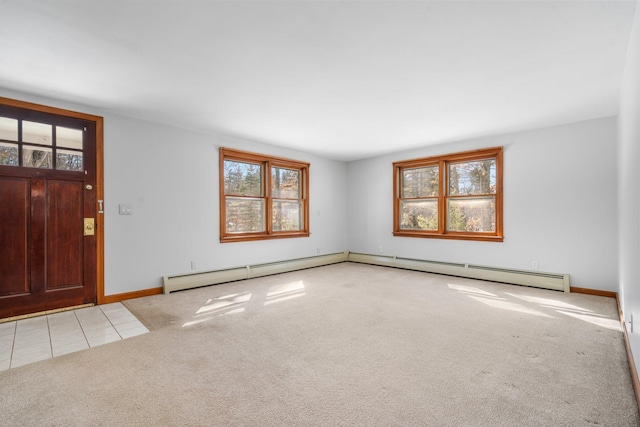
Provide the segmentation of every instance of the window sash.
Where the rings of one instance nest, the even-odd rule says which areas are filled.
[[[495,203],[495,196],[491,195],[481,195],[483,196],[465,197],[448,197],[446,201],[447,228],[447,232],[468,233],[495,233],[496,220]]]
[[[416,159],[394,163],[394,235],[398,236],[472,240],[503,241],[502,198],[502,146],[487,149],[426,158]],[[439,172],[437,192],[433,181],[424,185],[411,183],[409,192],[405,179],[420,170],[436,167]],[[458,185],[451,181],[453,173],[457,173]],[[429,188],[428,194],[416,188]],[[434,202],[438,208],[433,208]],[[427,179],[433,179],[433,175]]]
[[[263,197],[264,193],[264,165],[260,163],[250,162],[245,162],[232,159],[224,159],[224,191],[225,195],[230,196],[257,197]]]
[[[257,232],[260,233],[265,231],[265,202],[264,198],[254,197],[246,197],[226,196],[225,205],[226,216],[225,221],[226,233],[233,234],[253,233]]]
[[[438,198],[417,198],[413,199],[404,199],[400,201],[401,208],[400,229],[405,230],[438,231],[439,227],[438,202]]]

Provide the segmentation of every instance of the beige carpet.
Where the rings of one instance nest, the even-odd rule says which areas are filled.
[[[152,333],[10,370],[0,372],[0,425],[7,426],[534,426],[637,426],[640,420],[634,397],[614,299],[578,294],[571,294],[350,263],[342,264],[128,301],[126,305],[151,329]]]

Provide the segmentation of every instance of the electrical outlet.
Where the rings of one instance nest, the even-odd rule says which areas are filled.
[[[381,245],[379,248],[379,253],[382,254],[383,254],[383,248]]]
[[[191,270],[195,270],[197,269],[197,265],[195,260],[194,262],[192,259],[191,264]]]
[[[631,314],[630,317],[630,322],[629,320],[630,328],[630,333],[633,333],[634,326],[633,323],[633,314]]]
[[[532,260],[531,263],[531,269],[534,270],[538,270],[539,267],[538,262],[537,260]]]

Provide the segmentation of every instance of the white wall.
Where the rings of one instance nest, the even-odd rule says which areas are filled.
[[[637,5],[633,29],[629,45],[621,93],[621,100],[618,127],[618,146],[619,222],[619,232],[620,238],[619,247],[620,257],[619,261],[620,273],[619,294],[622,301],[622,309],[627,321],[634,315],[634,329],[629,337],[636,365],[640,368],[640,307],[640,123],[640,89],[638,83],[640,72],[640,6]]]
[[[104,116],[105,202],[105,296],[162,286],[161,276],[191,272],[191,260],[196,262],[197,270],[217,269],[347,251],[345,222],[346,212],[346,164],[283,148],[216,135],[206,135],[160,124],[125,117],[91,108],[0,89],[1,96]],[[223,146],[310,162],[310,237],[253,242],[219,243],[219,227],[218,147]],[[132,204],[133,216],[119,215],[118,206],[122,203]]]
[[[217,269],[349,250],[376,254],[382,246],[383,254],[522,269],[530,269],[532,259],[538,261],[540,271],[570,273],[573,286],[618,291],[616,165],[616,119],[607,118],[513,134],[440,145],[345,164],[282,148],[216,135],[208,135],[125,117],[81,106],[0,90],[0,95],[105,116],[105,295],[111,295],[161,286],[161,276],[189,272],[192,259],[200,270]],[[392,237],[392,161],[493,146],[504,145],[504,191],[504,243]],[[224,146],[311,162],[311,238],[219,244],[218,146]],[[133,216],[117,214],[120,202],[133,205]]]
[[[346,214],[346,190],[343,184],[346,179],[346,165],[342,162],[331,161],[304,153],[218,135],[206,135],[118,116],[109,116],[105,121],[105,184],[106,220],[105,254],[107,294],[160,286],[160,275],[190,272],[191,260],[203,271],[338,252],[347,250],[344,218]],[[220,146],[228,147],[310,162],[310,237],[252,242],[219,243],[219,190],[218,159]],[[131,203],[134,212],[132,216],[118,215],[119,203]]]
[[[384,255],[522,269],[531,269],[531,260],[538,261],[540,271],[571,274],[571,286],[617,291],[618,261],[617,255],[616,119],[612,117],[530,131],[423,148],[355,162],[348,163],[349,229],[348,247],[350,251],[377,254],[381,248]],[[481,242],[402,237],[393,237],[393,219],[392,162],[494,146],[504,146],[504,242]]]

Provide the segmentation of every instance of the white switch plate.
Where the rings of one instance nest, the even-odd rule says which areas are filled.
[[[122,215],[132,215],[133,211],[132,209],[132,205],[128,204],[120,204],[119,207],[119,214]]]

